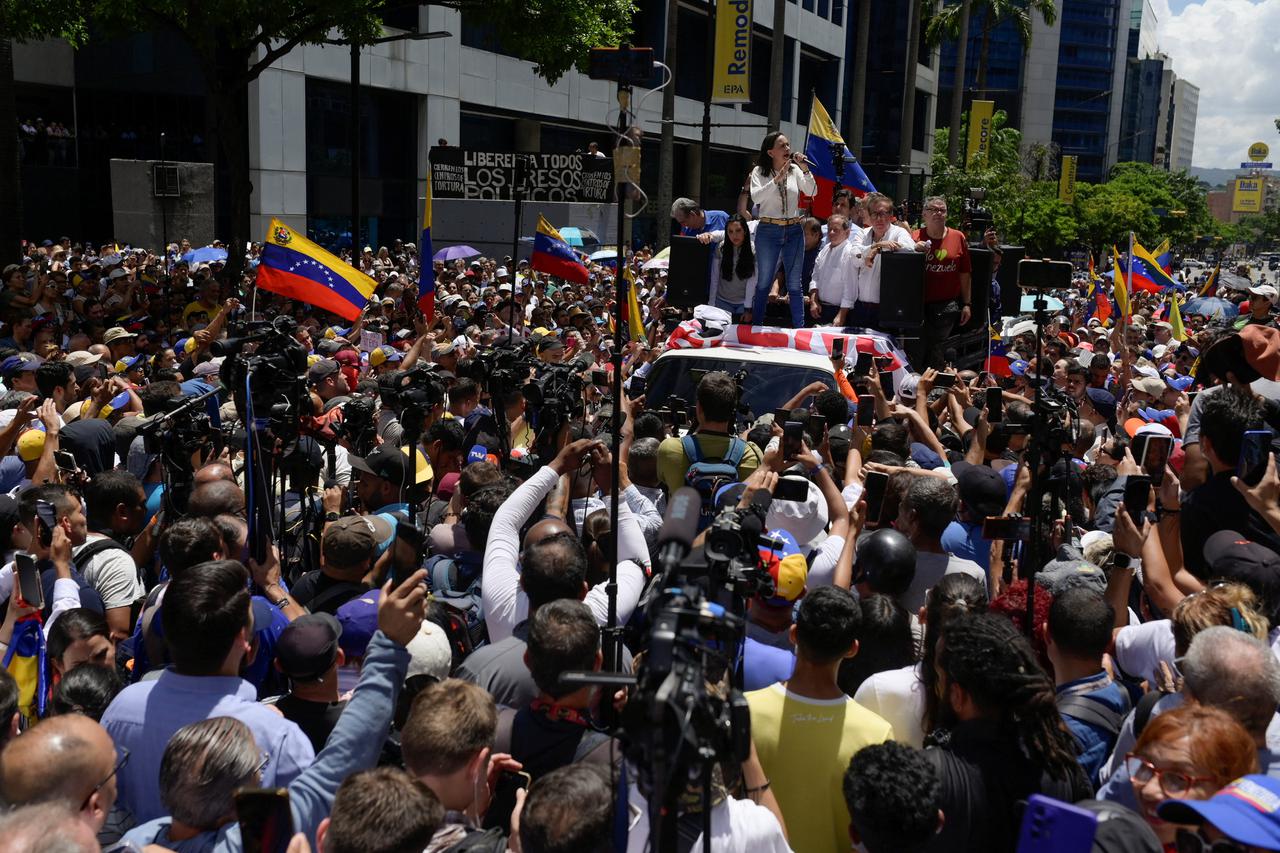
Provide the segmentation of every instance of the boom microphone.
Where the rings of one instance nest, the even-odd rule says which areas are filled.
[[[676,490],[669,500],[665,517],[658,534],[657,545],[657,565],[663,573],[674,570],[691,551],[693,541],[697,535],[701,509],[701,496],[696,489],[686,486]]]

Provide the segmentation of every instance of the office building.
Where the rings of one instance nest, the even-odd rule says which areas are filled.
[[[361,240],[376,245],[417,233],[429,148],[441,139],[468,150],[573,153],[596,141],[606,153],[614,147],[606,125],[616,107],[614,85],[571,70],[552,86],[535,75],[532,64],[505,54],[482,19],[438,6],[422,6],[388,18],[388,31],[445,31],[449,37],[425,41],[397,41],[361,50],[359,99]],[[85,236],[110,236],[113,219],[107,171],[109,158],[159,159],[162,132],[166,159],[217,162],[215,132],[200,74],[178,38],[154,31],[73,51],[60,41],[14,47],[19,117],[61,122],[75,134],[64,153],[33,152],[24,166],[27,232],[41,237],[69,230]],[[273,215],[316,236],[349,234],[352,111],[349,48],[337,44],[297,47],[265,71],[249,89],[248,116],[251,175],[251,233],[263,233]],[[774,47],[773,3],[755,2],[750,103],[711,107],[711,161],[702,163],[699,144],[707,68],[708,5],[680,6],[677,41],[674,195],[696,195],[704,169],[709,172],[707,206],[735,209],[739,189],[765,134],[771,54]],[[811,93],[816,92],[839,127],[844,128],[851,5],[841,0],[799,0],[786,6],[782,130],[801,148],[809,117]],[[867,106],[878,117],[867,122],[873,156],[887,168],[897,163],[897,92],[879,76],[886,58],[877,55]],[[637,92],[635,101],[644,138],[642,186],[656,196],[662,95]],[[664,55],[667,0],[639,0],[632,41]],[[921,67],[916,138],[920,143],[912,161],[922,168],[931,149],[933,70]],[[217,230],[225,235],[227,224],[225,168],[218,166]],[[651,205],[635,223],[642,239],[668,220]],[[70,221],[65,198],[80,199],[79,222]],[[880,8],[877,27],[895,11]]]
[[[1171,104],[1169,123],[1169,140],[1167,150],[1167,167],[1172,171],[1190,169],[1192,163],[1199,95],[1199,88],[1186,80],[1175,77],[1170,98]]]

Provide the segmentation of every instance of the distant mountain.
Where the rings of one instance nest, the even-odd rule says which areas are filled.
[[[1240,169],[1212,168],[1192,166],[1189,171],[1191,175],[1215,187],[1226,187],[1230,181],[1236,177]]]

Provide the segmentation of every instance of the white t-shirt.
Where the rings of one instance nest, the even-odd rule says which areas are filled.
[[[900,602],[909,613],[917,611],[925,604],[927,592],[946,574],[961,573],[967,574],[979,581],[985,589],[987,585],[986,572],[975,562],[949,554],[940,554],[922,551],[917,554],[916,572],[911,584],[901,597]]]
[[[884,719],[892,725],[895,740],[919,748],[923,746],[923,731],[922,726],[925,709],[924,685],[921,680],[919,663],[904,668],[879,672],[868,677],[859,687],[854,696],[856,702]]]
[[[1152,679],[1156,676],[1159,663],[1164,661],[1172,665],[1176,657],[1175,642],[1170,619],[1162,619],[1139,624],[1131,624],[1121,629],[1115,636],[1116,660],[1123,672],[1137,678]],[[1277,658],[1280,659],[1280,627],[1269,632],[1268,642]]]
[[[809,591],[822,586],[829,586],[833,584],[835,570],[845,543],[845,537],[837,536],[828,536],[813,553],[806,581],[806,586]]]
[[[146,589],[139,577],[136,565],[130,553],[116,548],[111,548],[94,554],[81,571],[84,580],[96,590],[103,600],[104,607],[108,609],[131,606],[135,601],[146,596]],[[89,531],[84,544],[73,549],[73,558],[93,543],[109,537]]]
[[[711,850],[715,853],[792,853],[774,813],[750,800],[730,798],[711,808]],[[648,802],[633,783],[628,791],[628,805],[630,821],[628,831],[627,853],[648,853],[656,848],[649,844]],[[703,849],[702,835],[700,831],[690,850],[699,851]]]

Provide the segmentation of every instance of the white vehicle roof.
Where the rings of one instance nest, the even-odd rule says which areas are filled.
[[[716,346],[705,348],[667,350],[659,356],[658,362],[675,358],[704,359],[740,361],[746,364],[778,364],[818,370],[834,375],[830,359],[824,355],[782,347],[730,346]]]

